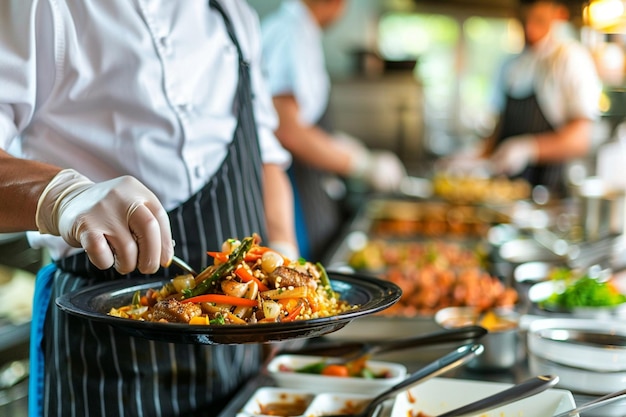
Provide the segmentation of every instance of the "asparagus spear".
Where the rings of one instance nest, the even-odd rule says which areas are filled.
[[[245,255],[252,247],[254,239],[253,237],[243,238],[241,245],[234,249],[234,250],[229,256],[228,260],[219,266],[212,272],[208,278],[200,282],[195,288],[182,290],[185,298],[188,298],[207,293],[214,285],[215,282],[220,278],[234,271],[237,266],[241,263]]]

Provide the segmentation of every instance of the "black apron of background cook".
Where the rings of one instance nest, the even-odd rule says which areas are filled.
[[[296,229],[300,245],[301,255],[312,261],[321,261],[324,254],[337,235],[346,216],[340,201],[330,195],[327,188],[331,182],[340,180],[328,173],[301,162],[294,158],[291,166],[288,172],[292,183],[296,208]],[[327,132],[332,132],[332,123],[328,106],[316,125],[321,129]],[[302,239],[306,239],[306,246],[302,246]],[[302,216],[301,222],[298,216]]]
[[[526,134],[536,134],[555,131],[553,126],[548,122],[539,105],[535,93],[521,100],[507,95],[505,109],[503,114],[502,123],[499,139],[497,142],[498,145],[504,142],[510,137]],[[566,193],[566,184],[563,164],[559,163],[553,163],[549,164],[530,164],[519,174],[513,177],[526,179],[532,186],[541,185],[546,186],[550,192],[551,196],[560,197],[564,197]]]
[[[245,380],[257,372],[261,361],[260,345],[213,346],[163,343],[132,337],[105,324],[90,322],[62,313],[52,302],[46,318],[45,343],[45,371],[44,413],[48,416],[101,416],[105,417],[128,416],[215,416]],[[175,252],[199,270],[208,264],[206,250],[220,250],[222,242],[227,238],[248,236],[255,232],[264,237],[265,231],[262,194],[262,166],[255,122],[252,108],[248,64],[244,61],[231,24],[221,7],[210,4],[222,14],[230,36],[240,55],[239,81],[235,104],[238,123],[226,159],[209,183],[180,207],[169,213],[174,238],[176,242]],[[112,269],[101,274],[82,254],[61,260],[53,285],[52,298],[104,279],[120,279]]]

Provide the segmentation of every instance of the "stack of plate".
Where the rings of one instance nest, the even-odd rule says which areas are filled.
[[[559,386],[583,394],[602,395],[626,388],[626,323],[590,319],[555,318],[534,320],[530,325],[527,338],[529,365],[532,374],[554,374],[560,377]],[[621,408],[625,405],[620,401]]]

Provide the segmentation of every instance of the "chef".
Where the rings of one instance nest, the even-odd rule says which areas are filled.
[[[330,81],[326,66],[322,42],[323,30],[329,27],[341,17],[347,4],[347,0],[288,0],[281,3],[278,9],[266,17],[262,23],[264,65],[275,107],[279,116],[279,124],[276,134],[281,143],[292,155],[294,159],[290,172],[296,202],[296,225],[300,252],[308,259],[319,259],[340,228],[344,214],[338,197],[336,176],[360,179],[377,191],[392,191],[398,187],[401,179],[405,176],[405,169],[396,156],[390,152],[369,150],[357,139],[342,133],[334,132],[328,109],[330,90]]]
[[[5,151],[15,140],[21,140],[23,160],[0,150],[0,232],[28,230],[32,246],[47,248],[54,262],[38,273],[32,322],[29,408],[30,416],[169,416],[216,415],[240,385],[259,368],[261,356],[259,345],[211,346],[166,343],[133,337],[108,325],[72,317],[56,308],[54,301],[59,295],[108,280],[153,273],[170,262],[174,251],[198,270],[208,266],[207,250],[220,250],[223,240],[259,233],[267,243],[297,256],[289,181],[284,171],[291,158],[275,138],[276,116],[260,70],[260,31],[258,19],[244,0],[171,2],[167,1],[28,0],[0,2],[0,146]]]
[[[485,150],[496,172],[527,179],[532,185],[545,185],[553,196],[566,196],[565,162],[587,155],[590,148],[592,123],[598,114],[599,97],[601,86],[590,53],[576,41],[560,39],[556,29],[568,16],[566,7],[558,0],[522,0],[520,6],[520,17],[525,37],[524,51],[505,64],[501,73],[499,95],[496,104],[500,110],[500,116],[496,128],[486,142]]]

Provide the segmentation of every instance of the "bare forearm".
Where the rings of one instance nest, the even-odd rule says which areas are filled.
[[[0,149],[0,194],[2,198],[0,204],[0,232],[17,232],[37,229],[35,219],[38,198],[52,178],[59,172],[60,168],[34,161],[15,158]]]
[[[560,162],[585,156],[589,151],[591,143],[591,134],[592,124],[591,120],[579,119],[569,123],[557,131],[535,135],[537,140],[538,154],[537,161],[543,163],[547,163]]]
[[[264,177],[263,181],[264,195],[264,205],[268,230],[268,238],[270,242],[283,242],[291,244],[296,248],[296,244],[293,204],[293,195],[290,182],[287,176],[281,167],[271,164],[265,164],[263,169]]]
[[[274,97],[274,102],[280,121],[276,134],[281,143],[294,157],[300,161],[322,170],[345,176],[349,175],[352,165],[351,156],[346,148],[337,144],[329,134],[316,126],[310,126],[302,124],[299,119],[299,112],[297,104],[292,96]]]

